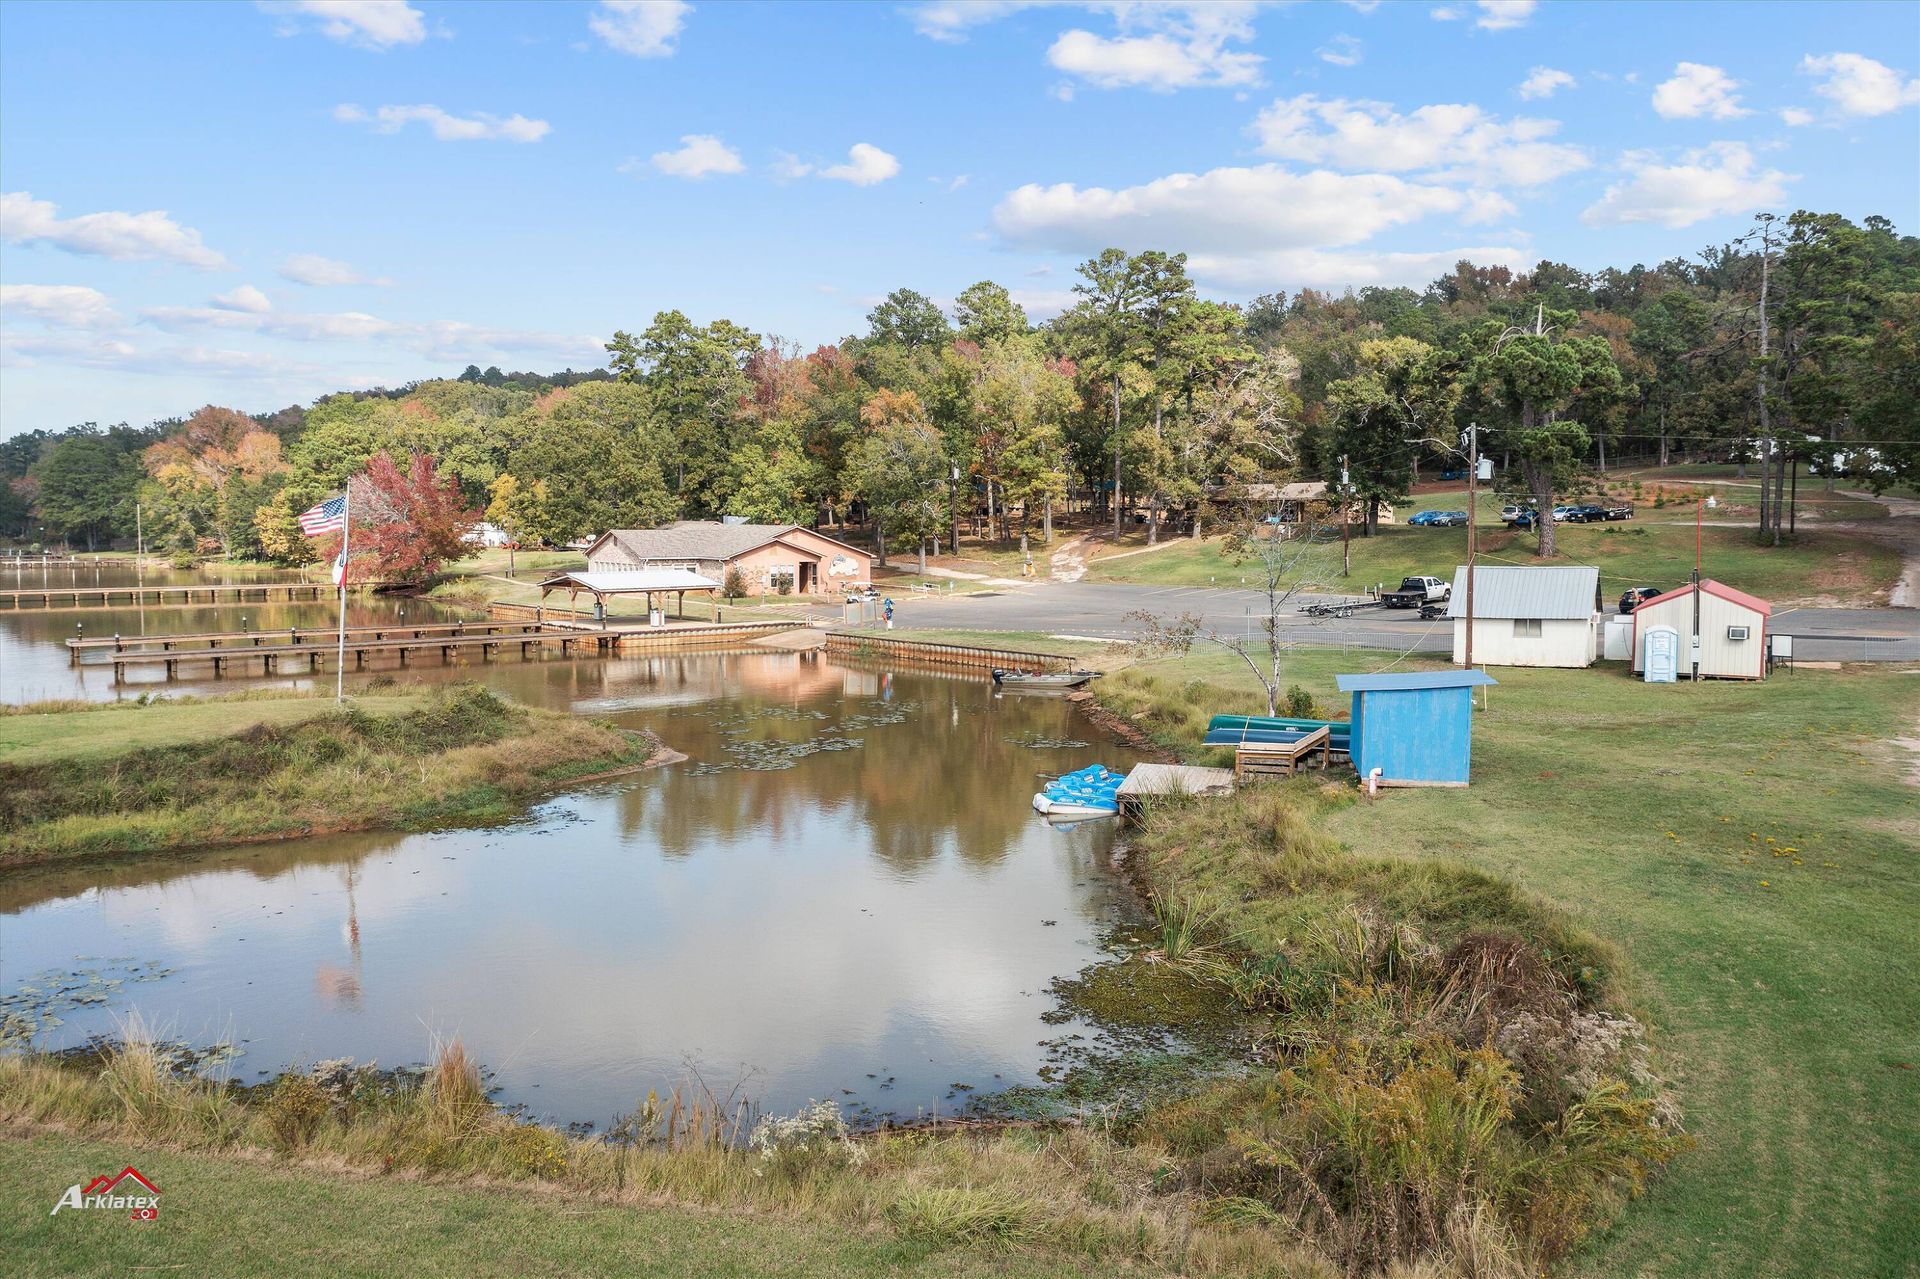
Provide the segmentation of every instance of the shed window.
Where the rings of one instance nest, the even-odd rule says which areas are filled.
[[[1517,639],[1528,638],[1541,638],[1543,634],[1543,619],[1514,619],[1513,624],[1513,637]]]

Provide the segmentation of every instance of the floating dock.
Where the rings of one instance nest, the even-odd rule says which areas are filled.
[[[244,603],[282,603],[333,600],[338,588],[326,582],[265,582],[180,586],[147,586],[137,585],[46,587],[0,590],[0,610],[64,610],[138,606],[153,607],[217,606]],[[357,592],[378,587],[380,583],[353,584],[349,589]]]
[[[1232,769],[1147,762],[1135,765],[1116,792],[1122,816],[1136,813],[1155,797],[1225,795],[1234,791],[1235,777]]]

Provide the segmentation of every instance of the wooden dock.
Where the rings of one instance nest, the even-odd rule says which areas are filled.
[[[827,652],[844,655],[865,655],[906,658],[935,665],[990,669],[997,668],[1045,671],[1071,668],[1076,659],[1070,655],[915,640],[911,635],[898,637],[864,632],[831,631],[827,634],[824,647]]]
[[[1229,769],[1145,762],[1134,766],[1115,793],[1122,816],[1139,813],[1154,797],[1182,796],[1206,796],[1232,793],[1235,785],[1234,771]]]
[[[116,635],[66,639],[71,664],[81,664],[86,653],[108,649],[116,653],[175,652],[180,656],[209,655],[213,649],[257,648],[270,644],[335,643],[339,632],[333,627],[291,627],[284,631],[247,630],[153,635]],[[458,637],[523,633],[541,629],[532,623],[454,621],[449,623],[387,624],[346,628],[349,643],[366,638],[380,643],[388,638],[422,640],[443,635]]]
[[[266,582],[180,586],[145,586],[135,585],[50,587],[0,589],[0,610],[15,611],[28,610],[53,611],[123,607],[172,607],[232,605],[242,603],[281,603],[321,601],[335,599],[336,587],[326,582]],[[353,591],[369,590],[384,584],[369,583],[350,586]]]
[[[126,636],[117,650],[112,639],[68,641],[72,652],[83,664],[112,665],[116,683],[124,680],[130,668],[164,667],[166,679],[176,679],[185,663],[211,664],[214,676],[251,673],[256,661],[263,677],[300,669],[317,673],[343,652],[356,670],[365,669],[370,657],[392,656],[403,669],[414,658],[437,653],[443,664],[475,653],[486,663],[502,651],[517,651],[524,660],[556,650],[563,656],[589,652],[603,656],[650,650],[689,648],[746,641],[772,631],[790,629],[784,622],[755,622],[730,624],[619,628],[591,631],[534,624],[476,623],[351,628],[343,651],[336,634],[323,631],[217,633],[202,636],[142,637],[143,648],[129,649]],[[80,652],[110,648],[105,661],[85,664]],[[181,647],[181,642],[197,639],[195,646]]]

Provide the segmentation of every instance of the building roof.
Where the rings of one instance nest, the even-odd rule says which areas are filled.
[[[634,559],[642,561],[661,560],[730,560],[797,532],[826,540],[864,557],[865,553],[837,539],[796,525],[738,524],[715,521],[681,521],[658,529],[612,529],[594,541],[594,547],[610,537]]]
[[[1425,671],[1379,674],[1336,675],[1337,687],[1342,692],[1456,688],[1498,684],[1496,680],[1482,670]]]
[[[722,583],[688,570],[675,568],[611,571],[575,571],[562,573],[544,580],[540,584],[543,592],[555,588],[576,587],[599,595],[720,589]]]
[[[1278,485],[1265,482],[1248,484],[1244,491],[1247,496],[1255,500],[1270,500],[1275,499],[1291,501],[1315,500],[1325,496],[1329,485],[1323,481],[1306,481]]]
[[[1733,602],[1757,612],[1763,616],[1771,616],[1771,606],[1769,602],[1730,587],[1713,579],[1701,579],[1700,586],[1704,592]],[[1644,602],[1639,608],[1646,608],[1669,600],[1688,596],[1693,586],[1689,583]]]
[[[1476,566],[1474,576],[1474,615],[1476,619],[1588,620],[1595,614],[1598,585],[1598,568],[1585,566],[1507,567]],[[1467,567],[1459,566],[1453,581],[1446,617],[1464,618]]]

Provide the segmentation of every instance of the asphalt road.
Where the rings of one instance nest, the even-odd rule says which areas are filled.
[[[896,629],[945,628],[1029,631],[1098,639],[1130,639],[1141,633],[1141,621],[1127,615],[1145,611],[1165,619],[1191,613],[1216,632],[1256,635],[1265,607],[1263,595],[1245,590],[1076,582],[1044,582],[961,596],[897,596]],[[1796,636],[1795,658],[1802,661],[1920,661],[1920,609],[1795,608],[1774,614],[1772,631]],[[1345,619],[1312,619],[1297,613],[1304,597],[1290,604],[1281,637],[1296,643],[1407,651],[1450,651],[1451,622],[1422,622],[1416,610],[1373,609]]]

